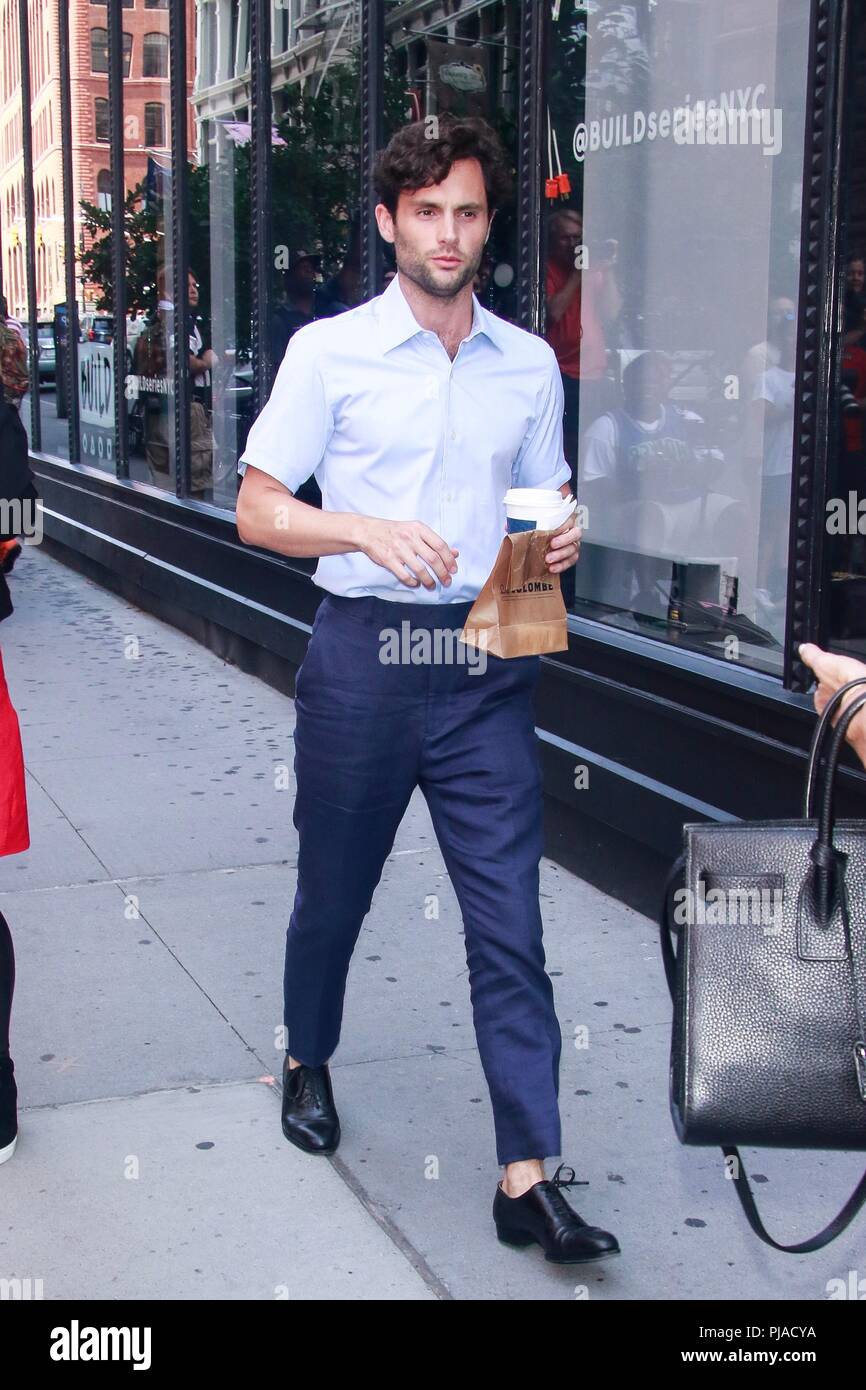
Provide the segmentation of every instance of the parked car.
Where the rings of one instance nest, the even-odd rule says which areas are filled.
[[[40,384],[47,382],[56,382],[56,353],[53,320],[40,320],[37,325],[38,345],[38,373]]]
[[[94,312],[81,315],[80,326],[81,341],[93,341],[109,344],[113,341],[113,315],[108,312]],[[149,319],[144,315],[136,315],[128,318],[126,328],[126,352],[127,372],[132,372],[135,346],[138,338],[147,325]]]
[[[38,359],[38,374],[40,385],[49,382],[54,382],[56,378],[56,354],[53,324],[52,320],[38,320],[37,325]],[[28,371],[30,360],[30,338],[29,323],[25,320],[21,326],[24,341],[28,356]]]
[[[80,341],[92,341],[109,344],[113,341],[113,315],[105,312],[92,312],[81,315],[80,324]]]

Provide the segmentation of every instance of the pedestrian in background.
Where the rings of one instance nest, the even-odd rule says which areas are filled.
[[[26,353],[19,337],[0,320],[0,505],[36,495],[29,467],[26,432],[19,417],[18,403],[27,388]],[[18,853],[29,848],[29,838],[23,756],[17,715],[9,697],[2,658],[0,654],[0,855]],[[11,932],[4,916],[0,912],[0,1164],[12,1156],[17,1140],[17,1091],[10,1051],[10,1021],[15,972],[15,963]],[[14,611],[5,575],[15,558],[8,545],[20,548],[14,536],[0,533],[0,622]]]

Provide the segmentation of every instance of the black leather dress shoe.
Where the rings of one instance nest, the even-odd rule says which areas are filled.
[[[327,1154],[336,1151],[341,1135],[339,1119],[335,1107],[327,1063],[313,1067],[302,1064],[290,1069],[287,1055],[283,1067],[282,1121],[283,1133],[288,1140],[306,1152]]]
[[[566,1165],[560,1164],[551,1180],[540,1180],[518,1198],[510,1198],[498,1184],[494,1201],[493,1214],[499,1240],[513,1246],[524,1246],[537,1242],[545,1251],[545,1258],[550,1262],[571,1264],[594,1262],[620,1253],[618,1242],[611,1233],[590,1225],[574,1212],[562,1194],[559,1188],[575,1185],[574,1169],[568,1169],[572,1177],[565,1179],[559,1176]]]

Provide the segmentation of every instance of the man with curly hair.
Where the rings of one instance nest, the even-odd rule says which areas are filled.
[[[282,1124],[286,1138],[309,1153],[333,1153],[341,1135],[327,1063],[339,1041],[346,981],[354,946],[410,797],[420,785],[462,913],[476,1038],[492,1104],[498,1163],[506,1170],[495,1192],[493,1214],[499,1239],[516,1246],[538,1242],[556,1262],[581,1263],[618,1253],[616,1237],[581,1220],[558,1189],[574,1180],[545,1179],[544,1159],[561,1151],[558,1084],[561,1038],[542,942],[538,874],[542,848],[542,782],[533,711],[539,656],[469,662],[458,636],[497,556],[504,529],[503,497],[510,486],[558,488],[567,496],[570,473],[562,448],[562,387],[554,351],[543,341],[482,308],[472,291],[494,216],[510,194],[510,172],[500,141],[484,120],[441,116],[400,129],[376,161],[377,228],[396,253],[397,274],[383,294],[340,315],[303,326],[289,342],[268,403],[254,424],[242,459],[236,525],[243,541],[286,555],[320,557],[313,581],[325,592],[296,684],[294,823],[299,837],[297,889],[287,935],[284,987],[287,1048],[283,1076]],[[552,537],[546,559],[551,573],[563,573],[577,560],[580,532],[574,525]],[[382,642],[409,626],[413,657],[386,661]],[[292,496],[313,472],[323,493],[320,511]],[[438,659],[414,660],[435,633]]]

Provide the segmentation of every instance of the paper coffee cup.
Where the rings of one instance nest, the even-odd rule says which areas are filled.
[[[535,530],[556,530],[573,514],[576,504],[574,496],[564,498],[557,489],[512,488],[505,494],[504,501],[506,512],[507,530],[509,534]]]

